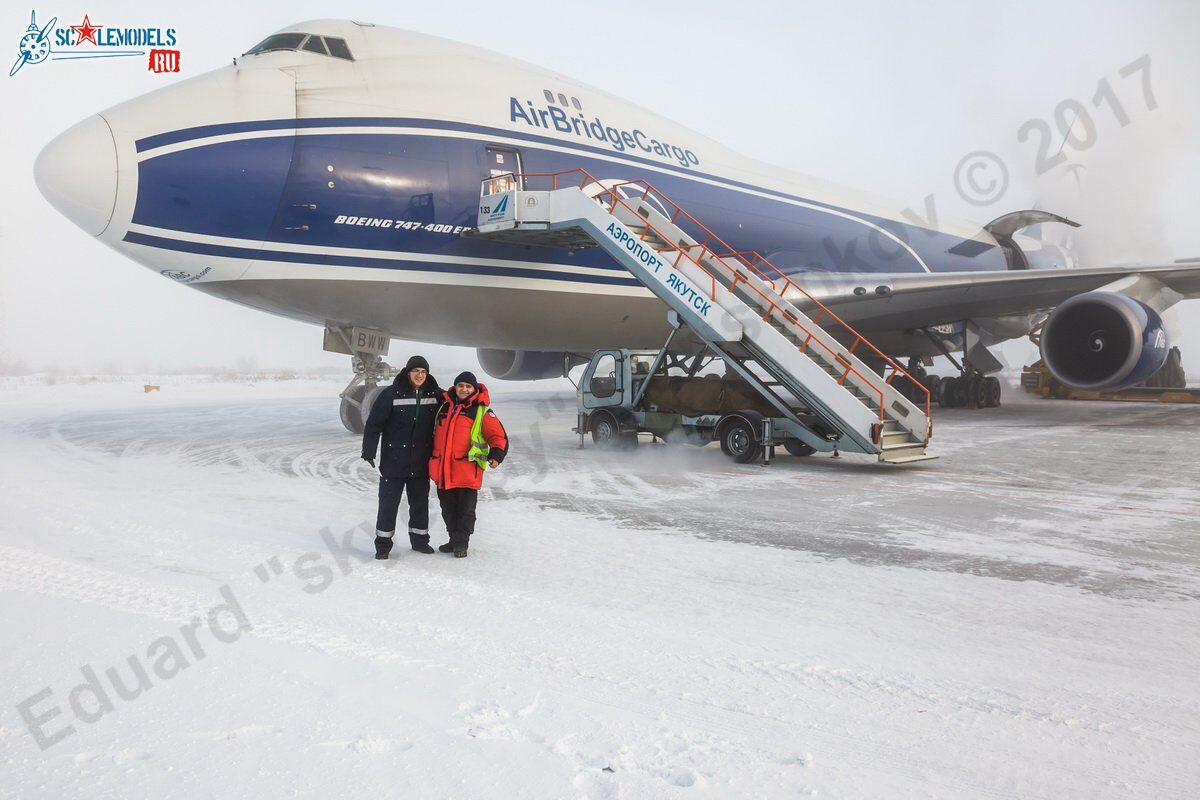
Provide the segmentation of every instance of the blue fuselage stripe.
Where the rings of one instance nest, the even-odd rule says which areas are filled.
[[[634,287],[641,286],[636,279],[628,278],[591,275],[541,269],[501,267],[483,264],[466,264],[350,256],[322,253],[295,252],[222,245],[182,240],[130,231],[123,237],[126,242],[175,251],[248,260],[373,268],[461,274],[527,278]]]
[[[137,140],[136,148],[139,153],[176,143],[246,132],[279,131],[330,128],[409,128],[466,132],[486,137],[497,136],[560,147],[637,162],[658,169],[674,170],[739,188],[763,193],[782,199],[802,202],[868,219],[868,215],[826,202],[767,188],[709,173],[698,171],[677,163],[666,163],[623,151],[506,129],[467,123],[416,118],[360,117],[327,117],[248,121],[200,126],[163,133]],[[903,228],[918,228],[906,222]],[[920,229],[932,234],[937,232]]]

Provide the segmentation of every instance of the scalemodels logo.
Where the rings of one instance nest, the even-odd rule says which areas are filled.
[[[57,26],[58,17],[54,17],[42,27],[38,25],[35,12],[31,12],[30,24],[19,41],[17,59],[10,70],[10,77],[14,77],[27,64],[39,64],[49,60],[53,61],[147,56],[147,69],[156,73],[180,73],[180,51],[172,48],[177,42],[176,28],[100,25],[92,23],[88,13],[78,25]]]
[[[523,104],[514,97],[510,97],[510,121],[515,122],[519,120],[533,127],[551,129],[604,143],[619,152],[638,150],[676,161],[681,167],[699,166],[699,159],[693,151],[651,137],[640,129],[624,130],[607,125],[598,117],[589,119],[582,114],[569,114],[563,109],[553,105],[536,106],[531,100]]]

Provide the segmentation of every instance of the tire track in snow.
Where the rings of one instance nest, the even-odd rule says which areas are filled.
[[[12,547],[0,546],[0,590],[15,591],[96,605],[115,611],[139,615],[170,623],[184,623],[196,617],[203,618],[220,599],[218,595],[203,596],[197,593],[165,588],[140,579]],[[302,622],[283,619],[247,610],[253,629],[245,634],[290,645],[310,647],[332,655],[347,656],[383,663],[452,669],[451,666],[413,657],[404,651],[379,645]],[[250,605],[244,597],[238,597],[243,606]],[[239,589],[232,587],[237,597]]]

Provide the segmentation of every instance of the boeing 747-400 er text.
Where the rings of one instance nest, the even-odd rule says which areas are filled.
[[[1076,223],[1047,211],[1015,211],[983,225],[944,219],[918,224],[898,206],[751,160],[642,108],[548,70],[482,49],[412,32],[350,21],[324,20],[300,23],[267,37],[231,65],[115,106],[83,121],[49,142],[34,165],[38,187],[51,203],[79,227],[135,261],[194,289],[264,311],[326,327],[326,347],[351,354],[358,374],[343,396],[343,419],[353,430],[363,398],[388,368],[378,356],[389,337],[478,347],[482,366],[493,377],[520,380],[559,376],[572,358],[603,348],[657,346],[668,331],[664,304],[603,247],[539,246],[475,236],[481,197],[509,189],[551,188],[545,175],[578,170],[594,183],[580,186],[598,200],[623,181],[646,181],[631,188],[657,209],[682,207],[732,250],[758,253],[813,297],[784,293],[800,307],[819,301],[890,356],[915,359],[963,349],[967,357],[961,382],[998,367],[985,348],[1026,334],[1040,322],[1042,359],[1058,380],[1076,388],[1111,389],[1142,381],[1162,365],[1169,348],[1160,313],[1179,299],[1200,295],[1200,265],[1150,265],[1133,269],[1084,265],[1056,232]]]

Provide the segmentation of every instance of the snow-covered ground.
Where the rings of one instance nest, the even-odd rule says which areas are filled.
[[[0,392],[0,689],[0,795],[16,797],[420,797],[447,798],[898,797],[1193,798],[1200,790],[1200,468],[1195,455],[1200,408],[1030,401],[991,411],[937,413],[936,462],[898,469],[851,457],[780,458],[769,467],[732,465],[717,451],[644,446],[632,457],[575,450],[572,394],[500,387],[495,404],[513,439],[513,453],[481,497],[479,531],[467,560],[402,551],[388,563],[371,559],[375,478],[336,419],[335,382],[293,381],[246,385],[175,380],[151,395],[127,381],[46,386],[10,381]],[[445,540],[435,513],[434,544]]]

